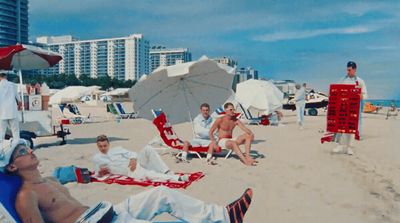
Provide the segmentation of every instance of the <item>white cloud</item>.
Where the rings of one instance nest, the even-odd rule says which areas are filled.
[[[347,35],[354,34],[359,34],[372,32],[377,30],[377,28],[372,27],[368,27],[357,26],[353,27],[341,28],[332,28],[324,29],[293,31],[283,32],[279,32],[268,34],[257,36],[253,38],[254,40],[258,41],[271,42],[285,40],[302,39],[309,38],[326,35],[339,34]]]

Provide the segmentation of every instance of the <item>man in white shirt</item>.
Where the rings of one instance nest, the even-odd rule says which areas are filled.
[[[151,146],[147,146],[138,153],[129,151],[121,147],[117,147],[110,149],[110,145],[108,137],[104,135],[101,135],[97,137],[96,143],[100,153],[93,155],[93,161],[96,167],[96,171],[100,177],[109,174],[118,174],[128,176],[140,180],[145,180],[147,179],[155,181],[168,181],[168,180],[177,182],[181,181],[189,181],[189,176],[185,175],[179,176],[173,173],[165,164],[156,151]]]
[[[361,131],[361,116],[363,108],[363,100],[367,99],[367,89],[365,83],[360,77],[356,76],[356,74],[357,66],[355,62],[351,61],[350,60],[347,64],[347,75],[343,78],[341,79],[339,83],[344,84],[355,84],[357,88],[358,87],[361,88],[361,96],[360,94],[361,99],[360,108],[359,121],[359,125],[358,128],[360,133]],[[342,133],[338,133],[337,135],[336,133],[336,141],[340,144],[335,148],[333,150],[334,153],[340,153],[344,152],[348,154],[353,156],[354,152],[350,147],[351,138],[351,134]]]
[[[18,116],[19,114],[17,105],[18,106],[21,102],[20,98],[18,94],[16,85],[12,83],[7,80],[7,74],[0,71],[0,159],[2,159],[4,155],[3,148],[3,141],[4,141],[7,128],[8,127],[10,128],[13,138],[13,142],[18,142],[20,137],[19,120]]]
[[[304,121],[305,104],[305,100],[306,92],[305,85],[304,83],[302,88],[300,84],[296,84],[295,89],[296,87],[296,92],[294,97],[295,105],[296,105],[297,121],[300,129],[303,129]]]
[[[209,131],[212,125],[215,120],[210,116],[210,107],[208,103],[203,103],[200,107],[200,114],[196,116],[193,122],[195,136],[196,137],[189,142],[185,142],[181,158],[182,160],[186,161],[187,155],[188,147],[193,146],[204,146],[204,147],[208,146],[207,158],[206,159],[209,164],[215,165],[216,163],[212,160],[212,156],[213,152],[217,147],[216,143],[211,143],[209,135]]]

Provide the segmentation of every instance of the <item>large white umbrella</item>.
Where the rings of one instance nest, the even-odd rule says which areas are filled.
[[[193,117],[199,112],[199,106],[203,103],[208,103],[214,109],[222,104],[233,94],[232,85],[235,70],[204,57],[197,61],[191,62],[160,68],[156,70],[145,78],[143,78],[130,89],[129,95],[133,103],[134,110],[139,113],[142,118],[151,120],[154,118],[150,109],[157,109],[161,108],[168,116],[171,123],[173,124],[191,121]]]
[[[42,69],[51,67],[58,63],[63,58],[60,54],[38,47],[34,46],[18,44],[0,48],[0,69],[9,70],[17,70],[19,75],[20,82],[21,86],[23,83],[22,78],[22,74],[21,70]],[[24,123],[24,103],[23,90],[21,90],[22,110],[22,120]]]
[[[238,84],[236,94],[236,100],[244,106],[244,108],[258,113],[267,115],[273,112],[282,107],[283,93],[271,82],[263,80],[257,80],[251,79]]]
[[[100,87],[96,86],[87,87],[83,86],[69,86],[59,91],[52,96],[51,96],[49,100],[49,104],[59,104],[73,102],[78,100],[82,97],[87,95],[91,95],[94,92],[98,91]]]

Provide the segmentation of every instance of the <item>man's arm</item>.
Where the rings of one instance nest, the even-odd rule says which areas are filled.
[[[23,223],[44,223],[44,219],[43,219],[39,209],[38,200],[37,195],[32,191],[26,190],[22,190],[17,194],[16,203],[16,208],[17,212]]]
[[[209,131],[209,137],[212,143],[213,142],[215,143],[214,133],[216,129],[217,130],[219,127],[220,122],[221,124],[222,119],[220,118],[218,118],[213,124]]]
[[[240,120],[237,120],[236,123],[239,127],[241,129],[246,133],[252,136],[254,135],[252,131],[245,126]]]

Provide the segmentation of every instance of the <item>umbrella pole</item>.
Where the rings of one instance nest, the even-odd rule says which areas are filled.
[[[25,112],[24,104],[25,106],[24,99],[24,94],[23,87],[22,74],[21,70],[18,70],[18,73],[20,81],[20,86],[21,102],[22,102],[21,109],[21,113],[22,123],[24,123],[24,110]]]
[[[191,111],[190,113],[189,103],[186,92],[186,87],[183,81],[182,82],[181,81],[184,93],[185,101],[187,106],[186,106],[189,116],[189,117],[191,124],[192,130],[192,134],[193,138],[195,138],[195,134],[194,125],[192,118]]]

